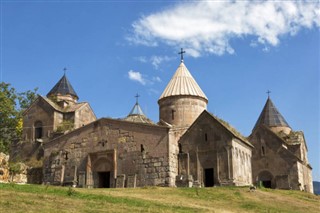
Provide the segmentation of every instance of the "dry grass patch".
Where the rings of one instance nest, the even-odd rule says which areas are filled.
[[[295,191],[273,190],[262,189],[255,192],[249,192],[248,188],[234,187],[198,188],[168,188],[152,187],[124,189],[77,189],[62,187],[31,185],[20,185],[0,184],[0,209],[6,212],[111,212],[214,212],[319,212],[319,207],[320,197],[302,192]]]

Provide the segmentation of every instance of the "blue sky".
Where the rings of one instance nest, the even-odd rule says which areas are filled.
[[[267,99],[266,90],[272,90],[271,97],[276,106],[293,129],[304,131],[309,151],[309,160],[313,168],[313,179],[320,181],[319,104],[319,32],[320,20],[319,3],[315,1],[304,2],[294,1],[276,2],[264,1],[254,3],[221,1],[77,1],[5,1],[1,0],[1,33],[0,80],[9,83],[20,92],[38,87],[40,95],[45,95],[63,75],[63,67],[67,68],[67,76],[82,101],[88,101],[98,117],[124,117],[129,113],[135,102],[135,94],[140,93],[139,103],[147,116],[154,121],[158,121],[158,99],[180,63],[178,52],[182,46],[186,51],[185,64],[209,99],[208,110],[230,123],[245,136],[249,135]]]

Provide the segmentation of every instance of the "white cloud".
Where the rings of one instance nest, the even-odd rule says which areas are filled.
[[[154,67],[155,69],[159,69],[159,65],[163,62],[167,62],[174,59],[173,57],[163,56],[152,56],[150,59],[151,63]]]
[[[147,58],[144,56],[141,56],[133,58],[138,61],[143,63],[147,63]]]
[[[130,80],[138,82],[142,84],[143,85],[154,85],[152,84],[162,82],[161,78],[158,76],[156,76],[152,77],[152,79],[147,76],[144,75],[137,71],[138,72],[136,72],[132,70],[131,69],[128,73],[128,76]]]
[[[153,66],[155,69],[159,69],[159,67],[161,63],[170,61],[176,58],[172,57],[164,56],[154,56],[156,55],[152,56],[148,58],[144,56],[135,57],[134,59],[142,63],[145,63],[150,62]]]
[[[133,34],[127,39],[137,44],[141,44],[151,46],[156,46],[162,43],[175,47],[184,47],[192,57],[198,57],[205,53],[221,55],[226,53],[233,54],[234,50],[230,44],[230,39],[249,36],[253,36],[256,39],[250,44],[262,44],[265,49],[266,45],[271,46],[275,46],[279,45],[281,37],[285,35],[294,35],[302,28],[320,27],[320,16],[319,1],[246,1],[226,0],[224,1],[189,1],[177,4],[173,7],[141,18],[132,24],[133,30]],[[156,67],[158,62],[155,57],[154,66]]]
[[[140,83],[143,85],[146,85],[146,79],[144,79],[140,72],[136,72],[132,70],[131,69],[128,73],[128,76],[130,80],[139,82]]]
[[[154,78],[153,76],[153,82],[162,82],[161,78],[159,76],[155,76]]]

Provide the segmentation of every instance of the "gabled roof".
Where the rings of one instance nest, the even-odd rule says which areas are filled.
[[[91,108],[88,102],[82,102],[74,104],[64,108],[60,107],[59,105],[55,103],[51,100],[50,99],[39,95],[35,101],[23,112],[23,115],[25,115],[34,105],[39,99],[42,100],[52,107],[54,110],[65,113],[70,112],[74,112],[76,111],[85,105],[89,105],[90,109]]]
[[[65,74],[63,76],[50,91],[47,95],[47,97],[48,97],[52,95],[58,95],[56,94],[64,95],[68,95],[68,94],[73,96],[77,98],[78,100],[78,96],[67,78]]]
[[[195,121],[189,128],[187,131],[181,138],[185,136],[189,130],[193,128],[199,121],[200,120],[206,116],[211,118],[211,119],[215,121],[219,124],[226,130],[230,133],[236,138],[243,142],[247,145],[251,147],[253,147],[253,145],[248,141],[246,137],[245,137],[240,133],[233,127],[230,124],[214,115],[210,113],[206,110],[204,110]]]
[[[197,96],[202,98],[208,101],[208,100],[206,96],[197,83],[183,62],[181,62],[175,73],[165,89],[159,99],[160,101],[160,99],[172,96],[188,95],[193,96]]]
[[[300,145],[302,144],[301,142],[296,144],[294,144],[290,142],[286,141],[287,140],[280,135],[271,130],[270,128],[264,125],[260,125],[262,126],[257,126],[256,132],[257,130],[258,132],[260,128],[261,130],[269,132],[266,134],[272,135],[278,139],[279,140],[272,140],[274,141],[278,141],[280,143],[285,145],[286,146],[281,146],[281,150],[285,153],[286,153],[298,160],[298,161],[302,162],[304,161],[297,156],[291,151],[287,148],[285,147],[295,145]],[[304,137],[302,132],[295,132],[291,134],[296,134],[296,133],[301,135]],[[307,166],[312,169],[311,165],[309,163]],[[306,146],[305,140],[303,143]],[[251,136],[248,138],[251,138],[252,134]],[[276,152],[280,153],[279,151]],[[302,139],[304,140],[304,138]]]
[[[264,125],[270,127],[290,127],[284,118],[277,109],[269,97],[268,97],[267,101],[256,123],[254,127],[254,130],[257,126],[261,125]]]

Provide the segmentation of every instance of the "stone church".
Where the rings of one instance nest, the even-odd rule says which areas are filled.
[[[210,187],[228,185],[242,186],[262,183],[265,187],[304,190],[312,192],[312,184],[311,169],[307,159],[307,147],[302,132],[293,132],[269,98],[250,136],[246,138],[226,122],[207,111],[208,99],[188,70],[182,59],[181,62],[172,78],[164,90],[158,101],[159,107],[159,121],[155,123],[146,117],[137,100],[127,117],[118,119],[104,118],[97,119],[88,102],[78,102],[78,96],[65,74],[45,97],[39,96],[23,114],[23,141],[12,147],[13,156],[19,156],[26,161],[34,156],[43,161],[42,170],[43,174],[42,183],[92,188],[160,186]]]

